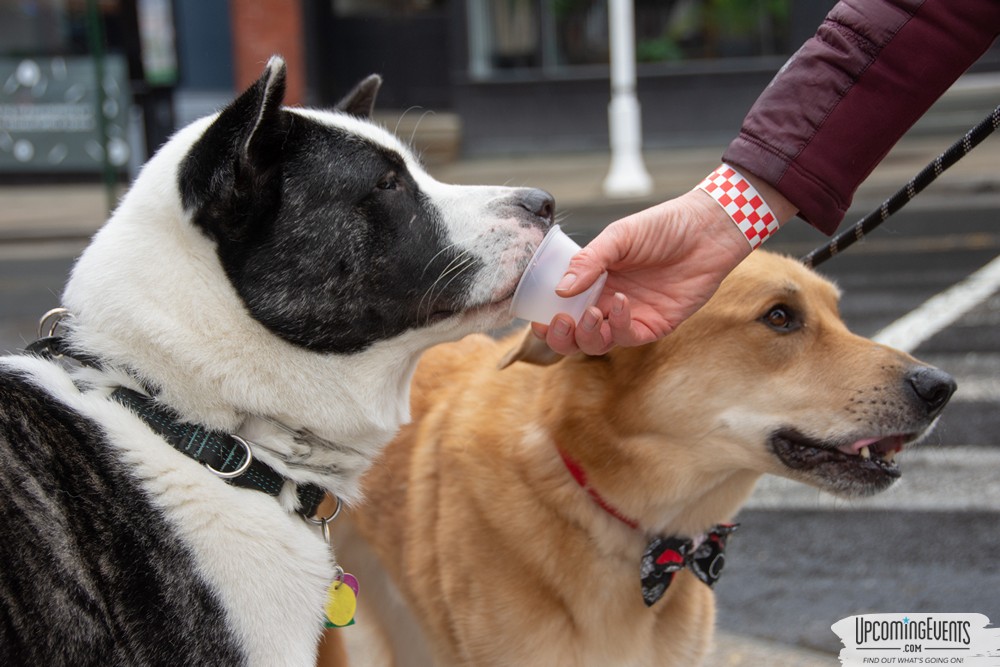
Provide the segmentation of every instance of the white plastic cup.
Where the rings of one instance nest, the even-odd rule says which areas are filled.
[[[511,303],[511,314],[515,317],[548,325],[557,313],[567,313],[578,323],[585,311],[596,303],[607,279],[607,273],[603,273],[590,288],[578,295],[566,298],[557,295],[554,290],[568,268],[571,258],[582,248],[561,230],[560,225],[553,225],[536,250],[518,284]]]

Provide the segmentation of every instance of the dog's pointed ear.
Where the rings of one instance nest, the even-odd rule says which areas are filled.
[[[257,157],[252,155],[253,151],[266,150],[275,142],[275,130],[280,130],[277,134],[284,135],[284,128],[281,122],[281,107],[286,89],[287,70],[285,62],[280,56],[275,55],[270,58],[261,76],[234,104],[243,103],[242,113],[249,113],[249,118],[243,118],[243,128],[247,135],[243,148],[243,154],[248,158]]]
[[[252,222],[272,213],[279,202],[281,152],[289,123],[286,112],[281,109],[286,85],[286,64],[280,56],[272,56],[259,79],[222,111],[193,146],[182,163],[178,178],[184,208],[193,212],[193,220],[214,238],[242,239],[249,233]]]
[[[498,369],[502,370],[515,362],[520,361],[536,365],[543,366],[554,364],[565,357],[555,352],[542,340],[536,337],[529,326],[525,332],[518,346],[508,351],[498,363]]]
[[[359,83],[342,99],[335,105],[335,109],[353,116],[367,119],[371,117],[373,112],[377,95],[382,83],[382,78],[377,74],[371,74]]]

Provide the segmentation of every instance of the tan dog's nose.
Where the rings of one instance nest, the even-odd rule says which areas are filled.
[[[956,390],[957,385],[953,377],[947,373],[936,368],[928,367],[920,367],[913,370],[906,376],[905,380],[922,406],[926,409],[928,416],[933,417],[940,413]]]

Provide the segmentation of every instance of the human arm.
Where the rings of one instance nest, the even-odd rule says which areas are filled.
[[[841,0],[809,41],[789,61],[757,100],[723,158],[757,186],[782,223],[797,213],[825,233],[832,233],[842,220],[858,186],[913,123],[990,45],[1000,29],[1000,3],[995,0]],[[576,278],[559,293],[567,297],[586,289],[604,269],[610,274],[597,309],[590,309],[575,328],[569,317],[559,316],[548,326],[534,324],[535,331],[555,352],[601,354],[614,345],[639,345],[666,335],[707,300],[727,274],[750,250],[727,242],[730,237],[740,240],[719,206],[714,211],[700,206],[708,197],[694,191],[611,224],[573,259],[567,272]],[[653,242],[652,250],[635,247]]]
[[[753,105],[738,134],[723,154],[723,161],[770,183],[799,209],[799,216],[825,233],[832,234],[843,219],[857,189],[900,138],[960,76],[990,47],[1000,31],[1000,2],[992,0],[840,0],[812,37],[794,54]]]

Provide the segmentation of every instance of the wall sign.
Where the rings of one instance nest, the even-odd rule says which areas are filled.
[[[106,143],[100,136],[94,62],[86,57],[0,58],[0,173],[35,173],[98,172],[102,170],[106,144],[110,162],[117,170],[125,170],[131,153],[127,138],[128,111],[130,99],[125,61],[121,56],[109,55],[104,59],[104,78],[102,85],[105,97],[100,111],[105,119]]]

